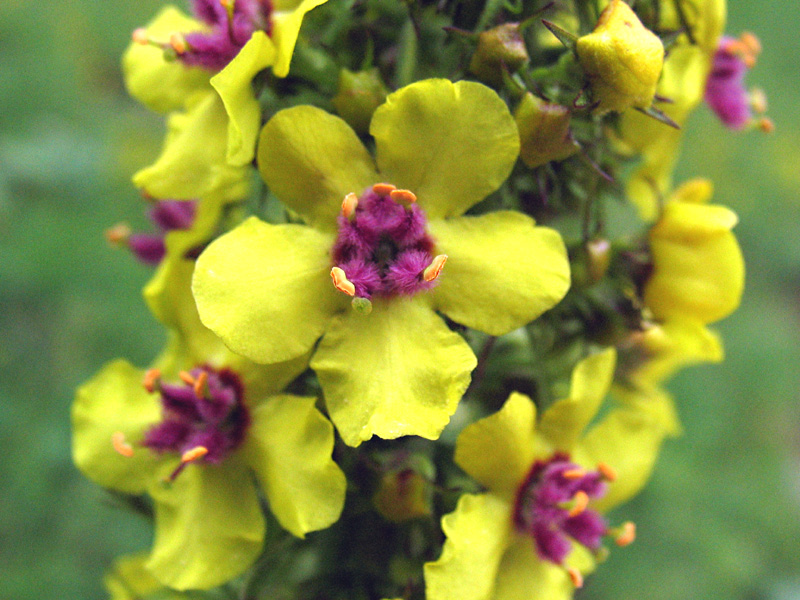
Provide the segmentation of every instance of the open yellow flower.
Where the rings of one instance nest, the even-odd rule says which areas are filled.
[[[531,218],[511,210],[470,217],[462,214],[504,183],[520,151],[517,129],[505,103],[492,90],[480,84],[436,79],[417,82],[390,95],[373,116],[370,130],[376,141],[376,164],[354,132],[340,119],[309,105],[279,111],[263,128],[259,148],[259,168],[270,189],[309,224],[270,225],[253,218],[211,244],[198,259],[193,288],[201,319],[235,351],[260,362],[282,361],[309,351],[320,340],[310,364],[320,378],[331,417],[346,443],[354,446],[374,435],[390,438],[413,434],[435,439],[449,419],[468,384],[476,359],[467,343],[435,313],[440,312],[459,323],[498,336],[530,322],[561,299],[569,286],[569,267],[563,242],[556,231],[535,225]]]
[[[425,565],[426,597],[430,600],[567,600],[595,564],[593,553],[600,549],[603,536],[616,536],[621,543],[631,542],[632,524],[619,531],[610,528],[600,514],[635,495],[648,479],[663,439],[677,429],[671,403],[667,397],[627,398],[595,423],[595,418],[612,382],[616,355],[612,348],[581,361],[573,371],[570,396],[555,403],[537,419],[535,404],[526,396],[513,393],[500,411],[465,428],[456,442],[455,462],[487,489],[487,493],[462,495],[455,512],[445,516],[441,523],[447,538],[440,559]]]

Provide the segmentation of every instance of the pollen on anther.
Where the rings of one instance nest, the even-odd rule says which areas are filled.
[[[572,583],[575,588],[580,588],[583,586],[584,580],[582,575],[578,569],[574,567],[568,567],[567,571]]]
[[[624,547],[630,544],[635,541],[636,535],[636,528],[633,522],[627,521],[622,526],[622,532],[615,539],[615,543],[620,547]]]
[[[586,475],[585,469],[579,468],[570,469],[563,472],[562,474],[564,478],[572,480],[575,479],[580,479]]]
[[[339,267],[333,267],[331,270],[331,276],[335,288],[340,291],[350,296],[355,296],[355,285],[347,279],[345,272]]]
[[[762,117],[758,119],[757,126],[761,131],[768,134],[774,132],[775,126],[773,121],[767,117]]]
[[[415,194],[409,190],[401,189],[395,189],[388,194],[393,201],[406,207],[408,207],[417,201],[417,198]]]
[[[397,189],[393,184],[385,183],[377,183],[379,184],[374,184],[372,188],[373,192],[379,195],[384,196],[391,194],[391,192]]]
[[[131,229],[126,223],[119,223],[106,230],[104,233],[106,239],[108,243],[114,246],[119,246],[126,243],[131,234]]]
[[[131,445],[126,442],[124,433],[120,431],[112,433],[111,439],[112,445],[115,451],[121,455],[128,458],[133,456],[134,451]]]
[[[423,271],[423,281],[430,282],[438,278],[447,260],[447,255],[437,255],[432,261],[430,265]]]
[[[187,46],[186,41],[183,36],[179,33],[172,33],[169,39],[169,43],[175,52],[180,55],[185,53],[188,49]]]
[[[201,398],[206,396],[208,389],[208,374],[206,371],[202,371],[195,380],[193,387],[193,390],[196,396]]]
[[[342,213],[344,217],[349,219],[354,213],[358,205],[358,196],[353,193],[348,193],[345,197],[342,203]]]
[[[611,467],[605,463],[599,463],[597,466],[597,470],[601,475],[604,479],[610,482],[614,482],[617,478],[617,474],[615,470]]]
[[[151,394],[156,388],[161,375],[160,369],[153,368],[146,371],[144,378],[143,383],[144,388]]]
[[[187,463],[192,462],[201,458],[208,453],[208,449],[203,446],[197,446],[184,452],[181,457],[181,463]]]
[[[147,32],[145,28],[136,28],[132,33],[132,40],[136,43],[142,45],[147,45],[149,42],[149,38]]]
[[[196,382],[195,378],[189,372],[185,371],[179,371],[179,377],[185,384],[189,386],[194,387]]]
[[[568,517],[575,517],[581,514],[585,511],[588,506],[589,500],[589,495],[584,491],[580,490],[575,493],[573,500],[573,506],[568,513]]]

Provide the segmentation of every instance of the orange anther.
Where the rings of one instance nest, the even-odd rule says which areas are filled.
[[[112,434],[111,438],[112,446],[116,452],[125,457],[132,457],[134,453],[132,446],[126,442],[124,432],[118,431]]]
[[[155,368],[147,370],[144,377],[143,384],[144,388],[151,394],[156,388],[159,380],[161,376],[160,370]]]
[[[401,189],[397,189],[390,192],[390,198],[397,203],[407,207],[416,202],[417,198],[415,194],[409,190]]]
[[[187,50],[187,46],[186,42],[184,38],[181,34],[177,33],[172,33],[169,38],[169,44],[178,55],[184,54]]]
[[[340,291],[350,296],[355,296],[355,287],[353,283],[348,280],[344,271],[338,267],[333,267],[330,274],[335,288]]]
[[[617,474],[615,470],[606,463],[600,463],[596,466],[598,471],[605,480],[612,482],[617,479]]]
[[[622,532],[615,539],[615,543],[620,547],[624,547],[630,544],[635,541],[636,535],[636,527],[633,522],[627,521],[622,526]]]
[[[197,446],[184,452],[181,457],[181,463],[185,464],[200,459],[208,453],[208,449],[203,446]]]
[[[201,398],[205,397],[208,390],[208,374],[206,371],[202,371],[195,380],[193,387],[194,392],[197,397]]]
[[[106,230],[104,233],[105,237],[109,244],[117,246],[126,243],[131,233],[130,227],[124,223],[119,223]]]
[[[570,469],[563,472],[562,474],[564,478],[572,480],[573,479],[579,479],[585,476],[587,472],[582,468],[576,468],[574,469]]]
[[[752,69],[756,63],[756,57],[752,53],[748,52],[741,55],[741,57],[748,69]]]
[[[136,43],[142,45],[146,45],[150,42],[147,32],[144,28],[136,28],[132,33],[132,40]]]
[[[447,255],[437,255],[432,261],[430,265],[423,271],[422,277],[424,281],[429,282],[435,280],[440,274],[447,260]]]
[[[762,49],[761,43],[757,36],[750,32],[743,32],[740,36],[740,41],[749,49],[752,54],[757,55],[761,53]]]
[[[393,191],[397,189],[394,185],[386,183],[380,183],[373,185],[372,190],[377,194],[383,196],[389,195]]]
[[[342,213],[346,218],[350,219],[354,213],[357,207],[358,203],[358,197],[353,193],[348,193],[345,197],[342,203]]]
[[[568,567],[567,571],[572,583],[575,588],[580,588],[583,586],[584,580],[582,575],[578,569],[574,567]]]
[[[568,517],[574,517],[579,515],[583,513],[586,509],[588,505],[589,501],[589,497],[587,493],[581,490],[578,490],[573,497],[574,504],[568,513]]]
[[[179,377],[185,384],[193,387],[196,382],[194,377],[189,372],[185,371],[179,371]]]
[[[766,117],[762,117],[758,120],[757,125],[760,130],[765,133],[771,133],[775,130],[775,126],[773,121]]]

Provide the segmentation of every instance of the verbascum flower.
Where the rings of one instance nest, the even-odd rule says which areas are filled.
[[[327,0],[288,0],[282,3],[263,0],[193,0],[195,18],[190,18],[174,7],[166,6],[148,26],[134,32],[134,41],[123,58],[126,85],[131,95],[158,112],[185,111],[201,102],[200,97],[207,95],[219,96],[220,104],[207,100],[213,107],[215,118],[221,119],[225,133],[224,144],[220,147],[223,158],[234,165],[244,165],[253,160],[260,116],[259,106],[251,88],[252,79],[261,70],[270,67],[277,77],[286,77],[304,15]],[[199,139],[211,145],[202,135]],[[175,194],[153,194],[171,196]]]
[[[622,112],[631,107],[645,109],[651,106],[663,65],[664,49],[661,40],[644,26],[628,4],[620,0],[611,0],[602,13],[592,33],[578,38],[575,49],[579,61],[589,80],[593,98],[598,104],[597,109],[600,113],[611,111]]]
[[[704,96],[707,103],[724,125],[734,130],[741,130],[747,127],[757,126],[768,132],[772,130],[772,123],[767,117],[754,118],[753,111],[761,114],[766,111],[766,97],[760,90],[748,91],[744,86],[744,78],[748,70],[754,66],[756,58],[761,49],[760,42],[753,34],[745,33],[739,39],[723,36],[714,55],[712,68],[706,83]]]
[[[168,253],[145,294],[155,313],[172,329],[167,349],[149,370],[141,370],[122,360],[113,361],[79,389],[72,409],[74,462],[88,477],[105,487],[129,494],[149,493],[155,505],[155,540],[145,567],[160,583],[175,589],[206,589],[222,584],[246,570],[261,553],[265,529],[258,488],[263,491],[278,522],[296,537],[328,526],[338,519],[344,502],[345,477],[331,457],[334,442],[332,425],[315,407],[316,399],[279,393],[307,365],[307,356],[264,367],[230,353],[218,339],[200,324],[188,289],[194,263],[182,253],[192,242],[187,232],[174,232],[167,242]]]
[[[692,33],[693,43],[686,34],[682,34],[671,47],[665,60],[662,75],[656,90],[658,95],[670,101],[658,106],[674,122],[682,126],[690,114],[703,100],[707,79],[712,67],[712,59],[725,24],[726,0],[683,0],[680,5]],[[627,111],[622,115],[619,128],[621,141],[628,151],[641,154],[642,163],[631,176],[626,187],[627,195],[636,205],[643,219],[653,221],[657,218],[659,199],[667,195],[672,187],[672,174],[677,158],[682,132],[636,111]],[[661,2],[660,26],[663,31],[677,31],[682,29],[681,20],[675,10],[675,2]]]
[[[710,180],[696,179],[687,182],[677,189],[663,207],[663,214],[649,232],[649,241],[653,270],[644,288],[644,303],[659,325],[645,333],[639,344],[647,359],[632,377],[638,384],[658,384],[681,366],[698,362],[719,362],[724,357],[719,337],[706,326],[727,317],[739,306],[744,286],[744,263],[740,247],[732,231],[739,218],[725,206],[708,204],[713,191]]]
[[[108,592],[110,600],[139,600],[143,598],[154,597],[165,600],[179,600],[185,596],[178,592],[170,590],[162,585],[145,567],[148,557],[146,553],[119,557],[103,578],[104,586]]]
[[[198,260],[193,287],[202,320],[235,351],[259,362],[283,361],[307,352],[318,343],[311,364],[322,385],[329,413],[345,442],[354,446],[374,435],[389,439],[411,434],[435,439],[449,419],[468,384],[477,359],[462,337],[447,327],[437,311],[459,323],[498,336],[531,321],[560,300],[569,286],[569,268],[562,237],[522,214],[504,211],[475,217],[462,214],[504,183],[520,151],[516,126],[504,102],[490,89],[478,83],[427,79],[396,91],[375,112],[369,129],[376,142],[376,163],[351,129],[342,120],[312,106],[299,106],[278,112],[262,129],[259,147],[259,169],[271,190],[309,224],[270,225],[253,218],[211,244]]]
[[[514,392],[500,411],[465,428],[456,442],[455,462],[488,491],[482,494],[464,494],[455,511],[441,520],[446,539],[440,559],[424,566],[427,600],[559,600],[571,598],[574,590],[595,566],[595,555],[600,551],[605,537],[611,536],[622,546],[632,541],[635,530],[631,522],[619,528],[610,527],[601,513],[623,502],[637,493],[648,479],[663,439],[677,429],[671,403],[651,397],[646,400],[627,398],[590,427],[611,385],[616,356],[612,348],[579,362],[572,375],[570,397],[557,401],[537,419],[535,404],[526,396]]]

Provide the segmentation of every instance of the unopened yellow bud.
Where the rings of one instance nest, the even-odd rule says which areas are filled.
[[[499,86],[503,82],[503,67],[510,73],[514,73],[530,59],[519,29],[519,23],[506,23],[483,32],[479,35],[477,48],[470,61],[469,71],[482,81],[490,85]]]
[[[430,492],[428,484],[422,475],[411,469],[391,472],[383,477],[373,498],[373,504],[379,513],[388,520],[394,522],[403,522],[418,518],[427,516],[431,514],[430,499]]]
[[[643,25],[631,8],[621,0],[612,0],[601,15],[593,32],[578,39],[576,49],[579,61],[589,80],[594,100],[600,103],[596,109],[601,112],[616,111],[620,112],[632,107],[646,109],[651,106],[663,65],[664,49],[661,40]]]
[[[336,96],[332,98],[332,103],[338,114],[356,131],[360,133],[367,133],[372,116],[376,108],[385,102],[388,91],[377,68],[365,71],[353,72],[343,68],[339,73],[338,90]]]
[[[515,112],[515,119],[519,132],[521,145],[520,150],[520,157],[527,166],[534,168],[552,161],[562,160],[572,155],[578,151],[578,146],[571,136],[569,127],[571,116],[568,109],[560,105],[547,103],[530,93],[526,93]]]

